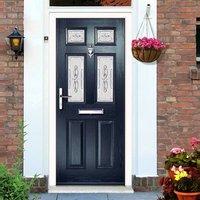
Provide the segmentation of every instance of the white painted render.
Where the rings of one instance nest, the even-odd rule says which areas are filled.
[[[24,157],[24,175],[28,177],[32,177],[35,173],[39,174],[44,175],[44,169],[43,160],[47,158],[44,157],[45,148],[44,141],[47,138],[44,138],[44,105],[44,92],[43,87],[44,81],[43,77],[44,71],[44,57],[43,28],[44,30],[43,21],[43,6],[40,0],[24,0],[24,29],[25,29],[24,64],[24,119],[27,126],[26,130],[28,134],[26,138]],[[48,148],[48,145],[45,147]]]
[[[53,186],[55,182],[55,165],[48,161],[55,161],[55,146],[51,146],[55,141],[55,115],[51,115],[55,112],[54,107],[55,89],[50,78],[53,78],[54,69],[50,68],[52,59],[53,52],[56,49],[51,49],[50,43],[56,39],[51,37],[48,42],[44,42],[43,38],[45,35],[52,36],[55,29],[52,25],[51,20],[56,16],[63,16],[67,17],[67,13],[75,13],[79,16],[89,13],[100,13],[99,16],[106,12],[105,17],[111,17],[123,15],[131,17],[132,29],[131,31],[129,26],[125,36],[135,38],[139,26],[143,18],[146,8],[147,3],[151,3],[151,15],[154,29],[156,33],[157,16],[156,5],[158,1],[150,0],[133,0],[133,7],[113,8],[109,7],[105,8],[89,7],[77,8],[67,7],[63,8],[49,7],[48,0],[25,0],[24,13],[24,29],[25,38],[24,69],[24,116],[27,126],[26,130],[28,134],[26,138],[24,157],[24,176],[31,177],[37,173],[41,176],[50,175],[50,182]],[[126,144],[126,185],[131,185],[130,175],[133,174],[139,177],[157,176],[157,126],[156,122],[157,108],[157,73],[156,64],[146,64],[140,63],[131,57],[131,51],[130,53],[131,44],[126,44],[126,52],[127,56],[126,69],[130,72],[126,78],[126,91],[129,87],[130,92],[126,94],[126,128]]]

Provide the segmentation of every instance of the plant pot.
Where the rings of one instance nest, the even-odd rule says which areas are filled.
[[[160,56],[162,51],[160,50],[158,50],[154,48],[132,48],[132,53],[135,58],[139,61],[149,63],[156,61]]]
[[[200,197],[200,192],[193,192],[189,193],[191,192],[185,193],[187,192],[181,192],[175,191],[173,192],[177,195],[178,199],[179,200],[196,200],[199,195]]]

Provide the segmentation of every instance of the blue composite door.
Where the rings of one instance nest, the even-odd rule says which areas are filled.
[[[124,56],[125,52],[124,39],[125,36],[124,19],[57,19],[56,26],[57,56],[57,98],[56,157],[56,179],[57,185],[70,185],[97,184],[107,185],[111,184],[124,185],[125,167],[125,65]]]

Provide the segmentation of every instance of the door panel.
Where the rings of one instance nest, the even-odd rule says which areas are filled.
[[[98,124],[98,168],[111,168],[113,167],[114,155],[114,131],[114,122],[112,121],[99,121]]]
[[[67,148],[68,147],[67,153],[68,151],[67,160],[68,161],[67,164],[68,168],[82,168],[84,167],[85,159],[85,123],[82,121],[69,121],[69,129]]]
[[[124,178],[125,174],[124,167],[125,112],[125,79],[124,74],[125,70],[124,61],[124,19],[57,19],[57,117],[56,156],[57,154],[56,164],[56,177],[57,185],[75,184],[79,185],[84,184],[124,184]]]

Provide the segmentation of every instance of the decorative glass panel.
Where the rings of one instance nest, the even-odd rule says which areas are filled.
[[[72,29],[74,30],[67,29],[66,32],[66,41],[67,45],[69,43],[74,44],[79,43],[77,44],[84,43],[85,43],[85,30],[83,29]]]
[[[131,0],[50,0],[50,6],[131,6]]]
[[[115,41],[115,31],[113,30],[102,30],[98,29],[97,32],[97,43],[101,43],[105,44],[107,43],[111,44],[109,43],[114,43]]]
[[[71,96],[68,100],[70,102],[84,102],[84,56],[68,56],[68,95]]]
[[[114,60],[113,56],[97,56],[97,101],[100,102],[113,102],[113,68]]]

